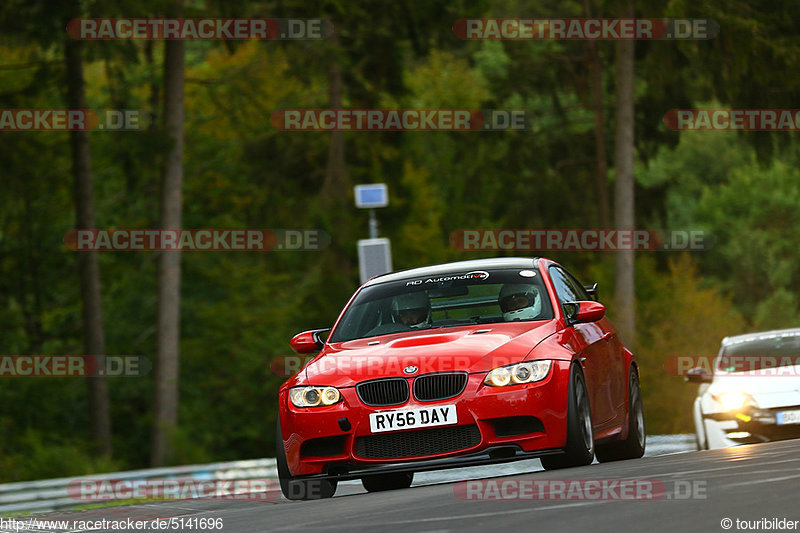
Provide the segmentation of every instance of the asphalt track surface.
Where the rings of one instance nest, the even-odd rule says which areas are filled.
[[[485,490],[494,485],[552,481],[599,480],[636,480],[640,483],[652,482],[661,488],[648,499],[623,501],[610,493],[611,499],[565,500],[562,492],[546,499],[500,500],[483,501],[463,499],[467,480],[416,485],[408,489],[367,494],[357,483],[340,484],[335,498],[318,501],[293,502],[280,498],[267,502],[202,501],[188,500],[142,504],[95,510],[38,514],[41,519],[108,520],[165,518],[223,518],[223,533],[356,531],[361,532],[437,532],[484,531],[503,532],[532,531],[667,531],[672,533],[690,531],[741,531],[735,520],[747,520],[759,530],[800,531],[800,521],[782,529],[752,521],[781,519],[800,520],[800,439],[708,451],[680,453],[548,472],[539,470],[522,474],[480,479]],[[20,531],[99,531],[86,529],[24,529]],[[732,527],[726,529],[721,526],[724,518],[732,519]],[[194,528],[182,531],[208,531]]]

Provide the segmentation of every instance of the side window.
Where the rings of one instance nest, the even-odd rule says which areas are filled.
[[[592,299],[581,284],[569,273],[565,271],[562,271],[565,275],[568,282],[572,288],[574,294],[578,296],[577,300],[584,301],[588,301]]]
[[[576,289],[569,277],[563,270],[555,266],[551,266],[549,269],[549,273],[552,280],[559,300],[561,304],[577,301],[583,299],[581,294]]]

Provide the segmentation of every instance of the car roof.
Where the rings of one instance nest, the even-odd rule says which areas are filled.
[[[496,258],[461,261],[428,266],[400,271],[377,276],[366,282],[364,286],[368,286],[411,278],[443,275],[469,272],[473,270],[528,268],[536,268],[538,258],[507,257],[509,258]]]
[[[722,341],[722,347],[725,347],[734,344],[758,340],[764,340],[774,338],[800,336],[800,328],[792,328],[788,329],[772,330],[725,337]]]

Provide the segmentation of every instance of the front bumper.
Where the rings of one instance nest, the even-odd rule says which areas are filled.
[[[790,424],[778,425],[777,420],[777,413],[785,411],[799,410],[800,406],[791,406],[767,409],[749,406],[736,411],[705,414],[704,418],[710,448],[747,444],[752,444],[764,442],[800,438],[800,424]]]
[[[560,452],[566,442],[569,361],[553,361],[550,373],[541,382],[505,387],[490,387],[483,384],[486,373],[470,374],[464,391],[458,397],[432,402],[420,402],[412,398],[404,404],[387,407],[369,407],[360,402],[354,387],[341,388],[342,401],[332,406],[305,409],[295,408],[288,400],[288,391],[282,391],[279,400],[283,443],[290,472],[295,476],[334,477],[340,479],[352,479],[375,473],[394,471],[418,471],[510,461]],[[456,425],[372,434],[370,430],[369,413],[429,407],[437,405],[455,405],[458,421]],[[365,438],[392,441],[400,433],[415,434],[401,436],[405,440],[420,440],[424,436],[426,452],[411,455],[371,457],[365,454]],[[461,434],[465,440],[453,440],[453,433]],[[386,445],[380,449],[398,449]]]

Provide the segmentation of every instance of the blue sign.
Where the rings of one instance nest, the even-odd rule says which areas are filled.
[[[373,208],[384,207],[388,205],[388,192],[386,184],[372,184],[356,185],[354,189],[356,207],[361,208]]]

